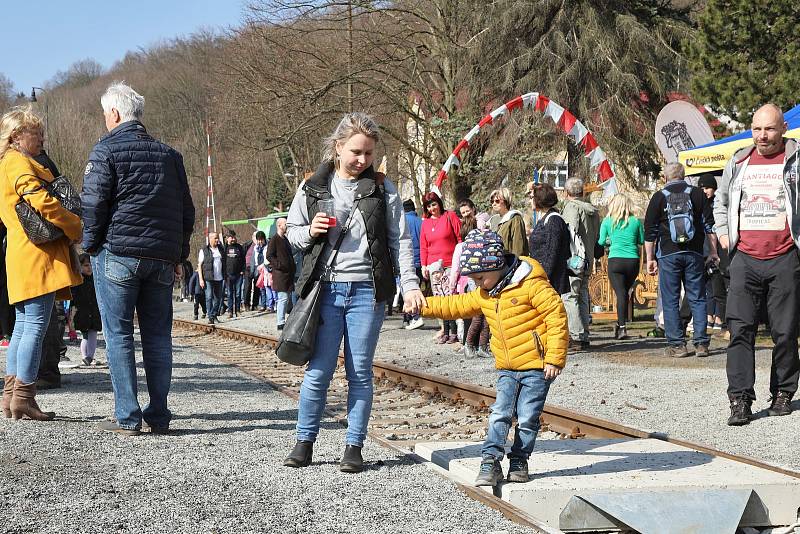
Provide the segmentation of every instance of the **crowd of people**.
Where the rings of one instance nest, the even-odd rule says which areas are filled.
[[[494,190],[487,199],[490,212],[479,212],[473,199],[460,199],[452,211],[435,191],[422,196],[421,219],[412,200],[403,200],[392,180],[372,167],[381,130],[370,115],[348,112],[324,142],[322,163],[296,192],[287,217],[278,219],[271,239],[259,230],[242,245],[234,232],[209,234],[193,269],[189,260],[195,214],[181,154],[150,136],[141,121],[145,99],[124,83],[114,83],[99,99],[108,133],[94,146],[84,173],[80,216],[68,210],[51,186],[59,172],[43,151],[43,122],[28,108],[14,108],[0,119],[0,217],[6,230],[3,293],[14,311],[0,310],[0,328],[9,336],[2,405],[6,417],[51,420],[55,413],[41,410],[34,398],[48,332],[63,338],[62,320],[81,332],[81,357],[87,366],[95,361],[98,333],[103,331],[114,396],[114,418],[99,425],[102,430],[133,437],[143,431],[168,434],[172,417],[167,401],[171,382],[173,285],[182,280],[183,294],[194,299],[194,319],[202,312],[212,324],[250,310],[276,313],[276,326],[281,331],[296,300],[319,294],[321,315],[300,390],[295,445],[283,464],[297,468],[309,466],[342,343],[348,388],[348,423],[340,470],[360,473],[373,395],[372,363],[386,312],[403,300],[404,326],[411,331],[424,326],[424,316],[441,320],[435,343],[453,345],[467,357],[493,358],[498,371],[496,403],[492,406],[477,485],[495,485],[503,476],[500,464],[513,419],[517,419],[507,479],[525,482],[544,402],[570,351],[588,351],[592,346],[589,279],[600,257],[607,254],[608,276],[616,298],[615,340],[627,339],[631,296],[641,265],[659,280],[658,305],[669,357],[689,357],[686,339],[690,331],[696,357],[709,356],[710,330],[726,327],[729,333],[727,368],[732,426],[751,421],[755,375],[755,337],[759,324],[767,323],[774,342],[768,415],[789,415],[800,372],[797,340],[800,222],[797,206],[798,160],[796,142],[783,138],[786,126],[779,108],[765,104],[752,118],[753,145],[736,152],[719,180],[705,175],[696,186],[689,184],[679,163],[664,165],[664,186],[653,194],[641,220],[631,196],[619,192],[609,201],[605,216],[588,200],[582,179],[567,179],[562,199],[550,183],[528,183],[525,208],[507,187]],[[138,403],[134,339],[134,312],[138,321],[149,402],[143,409]],[[58,234],[41,242],[17,206],[27,202]],[[56,303],[70,300],[69,311]]]

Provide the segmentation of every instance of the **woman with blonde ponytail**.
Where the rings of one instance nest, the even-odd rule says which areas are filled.
[[[602,222],[598,241],[600,245],[610,246],[608,257],[608,275],[616,297],[617,323],[615,327],[615,339],[627,339],[626,320],[628,313],[628,304],[630,292],[639,273],[640,259],[640,248],[644,242],[644,235],[643,226],[635,214],[635,207],[630,197],[622,193],[617,193],[609,203],[609,213]]]
[[[2,402],[2,409],[6,417],[27,418],[43,421],[53,419],[54,413],[40,411],[35,399],[36,391],[35,384],[41,356],[42,344],[56,298],[71,299],[70,287],[81,283],[81,277],[71,269],[69,245],[81,237],[81,222],[79,217],[68,211],[41,186],[54,180],[52,173],[34,159],[41,153],[43,141],[43,124],[29,106],[12,108],[0,118],[0,218],[8,230],[6,260],[9,302],[15,306],[16,322],[8,350]],[[66,236],[57,240],[36,245],[27,238],[14,207],[23,195],[26,202],[44,217],[62,230]]]

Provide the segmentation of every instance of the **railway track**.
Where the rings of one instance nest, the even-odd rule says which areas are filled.
[[[372,416],[370,420],[370,437],[385,446],[404,452],[412,451],[416,443],[422,441],[453,440],[482,441],[485,437],[488,407],[495,401],[495,390],[403,368],[386,362],[376,361],[373,366],[375,389]],[[264,358],[264,349],[273,350],[278,340],[274,337],[251,332],[190,321],[174,319],[175,338],[219,360],[237,367],[292,397],[298,398],[304,369],[280,362],[277,358]],[[711,455],[729,459],[800,479],[800,473],[771,465],[756,459],[724,452],[659,433],[644,431],[555,406],[546,405],[543,412],[541,433],[553,439],[605,438],[658,439]],[[503,501],[473,487],[460,485],[465,493],[504,513],[509,519],[544,532],[553,532],[548,527]],[[339,365],[329,391],[327,412],[341,422],[346,421],[347,391],[343,367]]]

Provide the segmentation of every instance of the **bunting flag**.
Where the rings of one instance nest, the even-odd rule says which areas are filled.
[[[599,146],[595,137],[572,113],[547,97],[535,92],[531,92],[516,97],[497,108],[482,118],[459,142],[438,173],[431,190],[441,195],[440,187],[453,167],[460,167],[463,158],[462,151],[468,151],[470,144],[477,135],[502,117],[511,113],[516,110],[534,110],[549,118],[584,151],[584,155],[589,159],[590,167],[596,170],[600,181],[604,182],[614,177],[614,172],[604,152]]]

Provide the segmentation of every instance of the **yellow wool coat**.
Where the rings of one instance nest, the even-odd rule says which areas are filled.
[[[422,310],[423,315],[449,320],[472,317],[482,312],[487,319],[491,333],[491,349],[495,357],[497,369],[520,371],[544,368],[545,363],[563,368],[565,364],[569,339],[566,313],[561,298],[551,286],[543,269],[537,261],[527,257],[520,257],[531,268],[522,280],[510,283],[495,297],[490,297],[487,291],[481,288],[465,294],[427,298],[428,305]]]
[[[82,279],[79,273],[73,272],[70,261],[69,241],[79,239],[81,235],[81,222],[79,217],[66,210],[58,201],[41,188],[42,183],[37,177],[50,183],[54,179],[51,172],[34,160],[10,148],[0,162],[0,218],[8,230],[6,260],[9,302],[16,303],[56,291],[57,299],[70,299],[70,287],[80,284]],[[38,188],[36,192],[25,197],[29,203],[47,219],[64,231],[66,237],[36,246],[29,241],[22,228],[14,208],[21,193]]]

